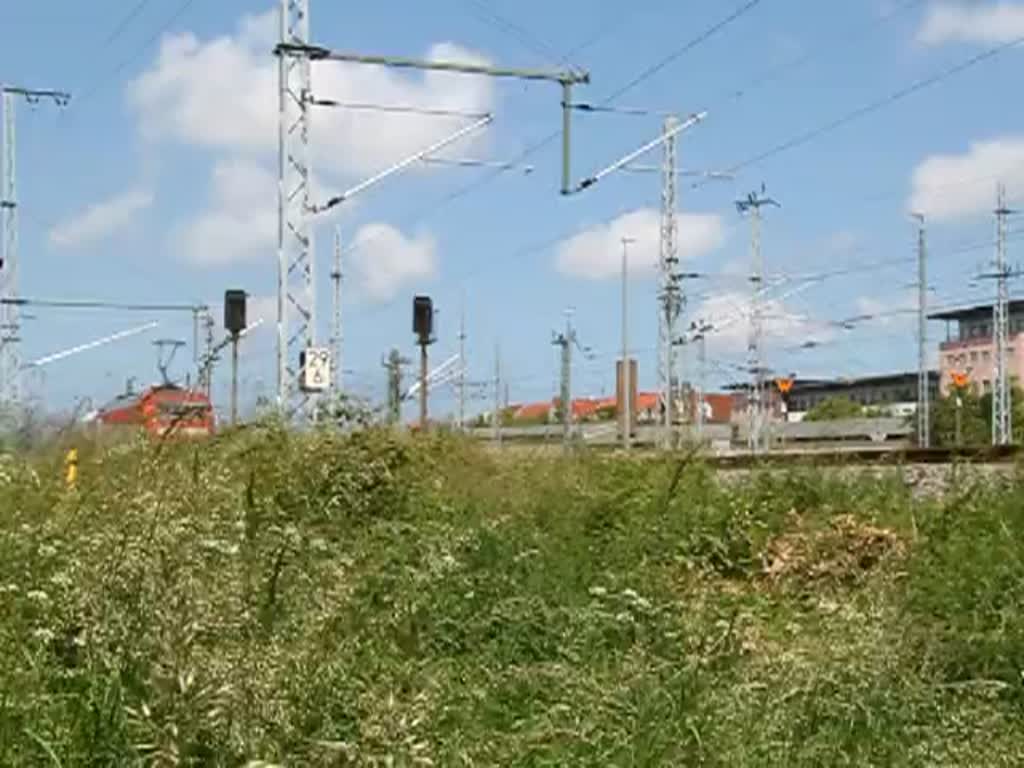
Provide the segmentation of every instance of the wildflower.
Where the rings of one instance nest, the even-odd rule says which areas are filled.
[[[44,628],[37,628],[32,632],[32,636],[43,643],[49,643],[53,641],[55,637],[54,633],[50,629]]]

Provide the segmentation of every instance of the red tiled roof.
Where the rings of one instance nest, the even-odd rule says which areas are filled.
[[[592,415],[599,410],[599,401],[590,399],[577,399],[572,401],[572,413],[575,418],[581,418]]]
[[[657,393],[647,393],[641,392],[637,394],[636,407],[638,411],[657,410],[660,406],[660,395]]]
[[[528,419],[535,419],[548,416],[552,408],[551,402],[538,402],[521,405],[512,416],[513,419],[527,420]]]

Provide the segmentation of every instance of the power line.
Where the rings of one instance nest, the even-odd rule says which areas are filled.
[[[938,84],[974,66],[997,56],[1009,49],[1024,42],[1024,36],[988,49],[959,63],[895,91],[882,98],[869,103],[825,124],[802,133],[767,150],[734,165],[727,170],[732,173],[756,164],[787,151],[807,144],[842,127],[900,101],[918,92]],[[703,186],[698,181],[694,186]]]
[[[779,79],[784,75],[801,67],[814,59],[823,52],[832,52],[838,47],[845,47],[866,36],[906,11],[922,4],[925,0],[907,0],[890,9],[854,33],[844,32],[838,39],[834,39],[828,44],[804,53],[790,60],[769,69],[763,74],[753,79],[747,84],[731,89],[728,93],[730,100],[739,100],[755,90]]]
[[[568,61],[568,57],[560,54],[555,48],[521,25],[504,16],[480,0],[463,0],[463,2],[475,8],[477,18],[508,34],[516,39],[522,46],[539,55],[550,63],[559,64]]]
[[[135,61],[155,42],[162,36],[164,32],[189,10],[196,0],[183,0],[169,17],[137,48],[131,54],[119,62],[112,70],[96,79],[89,87],[81,90],[81,95],[76,98],[75,105],[81,104],[113,81],[124,69]]]
[[[145,8],[152,0],[140,0],[140,2],[136,3],[128,13],[123,16],[121,20],[101,43],[99,48],[104,48],[117,39],[120,35]]]
[[[731,13],[709,27],[704,31],[647,68],[603,100],[603,104],[608,104],[659,72],[682,56],[708,40],[723,29],[739,19],[760,4],[761,0],[749,0]]]

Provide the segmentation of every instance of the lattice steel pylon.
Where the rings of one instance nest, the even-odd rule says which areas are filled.
[[[748,408],[750,426],[749,433],[749,446],[752,453],[759,453],[765,446],[765,428],[768,417],[766,374],[767,370],[764,357],[764,305],[765,273],[761,237],[761,208],[766,205],[778,207],[778,202],[765,196],[765,189],[763,183],[761,193],[752,193],[736,203],[739,213],[751,213],[751,246],[752,270],[750,278],[752,289],[749,326],[748,357],[751,380],[750,400]]]
[[[1005,202],[1005,187],[1000,183],[997,194],[998,202],[996,211],[997,231],[995,269],[997,285],[997,299],[994,307],[995,375],[993,399],[992,439],[994,445],[1006,445],[1012,442],[1012,409],[1007,357],[1009,336],[1009,289],[1008,280],[1010,273],[1006,260],[1006,218],[1012,211],[1007,208]]]
[[[19,305],[11,301],[18,296],[18,283],[19,271],[16,166],[15,103],[20,97],[33,105],[44,99],[53,101],[58,106],[66,106],[71,96],[61,91],[29,89],[0,84],[0,124],[0,231],[0,297],[7,300],[0,304],[0,409],[17,412],[21,395],[20,318]]]
[[[676,326],[682,307],[682,296],[678,268],[677,218],[676,203],[676,137],[671,132],[678,126],[678,118],[670,116],[665,119],[663,131],[667,137],[663,144],[660,245],[659,267],[660,277],[658,324],[658,383],[664,405],[662,443],[663,448],[672,447],[673,421],[673,386],[675,378],[675,358]]]
[[[299,386],[301,377],[300,354],[316,344],[315,252],[313,239],[310,140],[311,65],[309,53],[300,52],[278,56],[279,72],[278,285],[277,305],[278,407],[286,414],[301,412],[311,420],[315,412],[315,398],[305,394]],[[307,46],[310,41],[309,0],[280,0],[280,41],[286,45]]]

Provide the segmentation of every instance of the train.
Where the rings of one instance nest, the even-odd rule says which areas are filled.
[[[141,429],[153,437],[166,437],[201,438],[213,436],[215,429],[215,418],[211,400],[203,391],[179,386],[171,383],[163,383],[146,388],[139,392],[128,390],[94,413],[91,420],[102,430]]]

